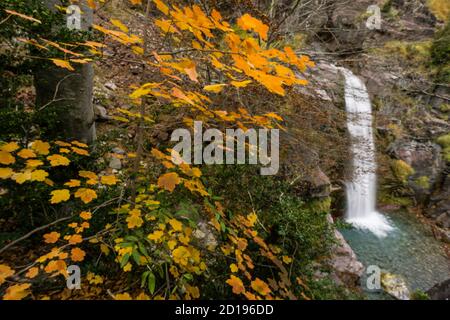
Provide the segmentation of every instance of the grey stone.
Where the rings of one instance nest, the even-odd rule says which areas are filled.
[[[118,159],[114,157],[113,156],[110,160],[109,165],[109,167],[113,169],[120,170],[122,168],[122,164],[120,160],[121,159]]]

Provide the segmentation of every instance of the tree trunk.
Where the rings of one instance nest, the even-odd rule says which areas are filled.
[[[92,64],[72,64],[76,71],[72,71],[54,66],[47,66],[35,71],[36,103],[37,108],[57,108],[64,112],[59,112],[61,118],[59,120],[64,124],[61,130],[61,135],[68,139],[76,139],[87,143],[91,143],[96,139],[95,118],[92,101],[93,93],[93,81],[94,73]],[[92,24],[93,14],[92,10],[86,5],[86,0],[78,1],[81,12],[81,30],[89,30]],[[43,0],[44,4],[51,9],[56,10],[55,5],[62,5],[60,0]],[[55,28],[67,28],[67,24],[60,26],[55,26]]]

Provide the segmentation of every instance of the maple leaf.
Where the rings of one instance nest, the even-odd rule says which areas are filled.
[[[128,33],[129,31],[128,27],[123,24],[120,20],[116,19],[110,19],[110,22],[115,26],[121,30],[123,32]]]
[[[18,183],[18,184],[22,184],[27,181],[31,180],[31,170],[26,170],[23,172],[13,174],[12,179]]]
[[[85,220],[89,220],[93,217],[92,216],[91,212],[84,211],[80,213],[80,217]]]
[[[128,228],[131,229],[138,227],[137,228],[141,227],[144,221],[143,220],[140,216],[136,215],[132,215],[128,217],[127,216],[126,220],[128,224]]]
[[[118,294],[114,295],[114,299],[117,300],[132,300],[131,296],[127,293],[120,293],[122,294]],[[135,1],[137,0],[133,0]]]
[[[87,171],[79,171],[79,176],[85,178],[93,180],[97,180],[98,178],[97,174],[93,173],[95,172]]]
[[[55,141],[55,144],[61,147],[70,147],[71,145],[71,144],[66,142],[60,141]]]
[[[83,241],[82,236],[78,234],[75,234],[67,237],[69,244],[73,245],[75,244],[82,243]]]
[[[9,143],[1,145],[0,147],[0,151],[2,151],[10,153],[15,151],[19,149],[21,147],[15,142],[9,142]]]
[[[269,29],[270,28],[259,20],[253,17],[249,14],[246,14],[244,15],[238,19],[237,23],[239,27],[240,27],[244,30],[252,30],[259,34],[260,36],[263,40],[267,40],[268,33]]]
[[[42,237],[44,237],[44,242],[47,243],[56,243],[60,237],[60,233],[56,232],[53,232],[46,234]]]
[[[14,171],[10,168],[0,168],[0,179],[7,179],[11,177],[14,173]]]
[[[268,295],[271,291],[271,290],[267,284],[267,283],[258,278],[255,279],[255,280],[251,282],[251,286],[255,291],[264,296]]]
[[[26,166],[29,168],[35,168],[44,164],[41,160],[33,159],[29,159],[28,161],[27,159]]]
[[[229,83],[235,87],[240,88],[242,88],[248,86],[248,85],[253,82],[250,80],[247,80],[243,81],[232,81]]]
[[[30,290],[29,289],[31,285],[32,284],[26,283],[22,283],[24,284],[18,284],[8,287],[4,296],[3,297],[4,300],[20,300],[24,298],[30,294]]]
[[[85,188],[81,188],[77,190],[74,196],[76,197],[74,198],[80,198],[85,204],[89,203],[93,200],[97,198],[97,195],[95,191],[91,189]]]
[[[14,156],[13,156],[8,152],[4,151],[0,151],[0,164],[8,165],[10,164],[14,164],[16,160]]]
[[[75,147],[71,147],[72,151],[77,154],[85,156],[88,156],[89,154],[90,153],[86,150],[79,148]]]
[[[181,183],[181,179],[179,177],[177,173],[171,172],[172,173],[167,173],[163,175],[158,178],[158,183],[157,183],[160,188],[164,188],[166,190],[170,192],[172,192],[179,183]]]
[[[118,180],[115,175],[108,175],[106,176],[102,176],[101,179],[101,183],[105,185],[113,185],[117,184]]]
[[[148,239],[153,241],[158,242],[160,241],[164,234],[162,231],[158,230],[148,235]]]
[[[191,256],[191,255],[188,249],[184,246],[180,246],[178,247],[172,251],[172,254],[174,261],[175,262],[181,265],[185,266],[188,264],[188,260]]]
[[[169,9],[167,5],[165,4],[160,0],[153,0],[153,1],[158,9],[159,10],[166,15],[170,14],[169,13]]]
[[[170,219],[168,222],[172,227],[175,231],[182,231],[182,223],[175,219]]]
[[[44,142],[40,140],[37,140],[32,143],[32,149],[41,155],[47,155],[49,154],[50,144],[46,142]]]
[[[43,182],[47,178],[49,174],[46,171],[42,170],[36,170],[31,172],[31,180],[34,181],[38,181]]]
[[[58,166],[67,166],[70,164],[70,160],[67,158],[63,156],[55,154],[55,155],[48,156],[47,159],[48,160],[50,161],[50,165],[53,167]]]
[[[71,260],[75,262],[82,261],[84,260],[86,253],[81,249],[77,247],[71,250]]]
[[[33,267],[28,270],[28,272],[24,275],[28,278],[31,279],[35,278],[38,274],[39,272],[39,268],[37,267]]]
[[[15,274],[15,271],[8,266],[3,264],[0,264],[0,285],[1,285],[5,282],[6,278],[7,278]]]
[[[51,192],[52,197],[50,201],[52,204],[56,204],[62,202],[68,201],[70,198],[70,191],[67,189],[62,189],[58,190],[55,190]]]
[[[65,183],[64,185],[70,187],[79,187],[81,183],[80,184],[80,180],[75,179],[71,179],[70,181]]]
[[[229,279],[225,282],[228,284],[232,287],[232,292],[236,294],[239,294],[244,292],[245,290],[243,283],[241,279],[231,274],[230,279]]]

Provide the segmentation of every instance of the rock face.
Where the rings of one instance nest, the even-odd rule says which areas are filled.
[[[345,284],[346,286],[353,287],[357,286],[362,275],[364,271],[364,267],[361,262],[357,259],[356,255],[352,249],[339,231],[335,230],[335,236],[337,244],[332,248],[332,252],[331,257],[330,264],[333,270],[332,275],[336,283],[341,284]],[[331,224],[334,221],[330,215],[327,217]]]
[[[426,292],[432,301],[433,300],[449,300],[450,298],[450,279],[447,280],[434,286]]]
[[[427,210],[425,211],[425,215],[435,220],[437,225],[443,228],[450,228],[450,177],[449,175],[450,169],[447,165],[447,167],[442,173],[430,198],[429,204]],[[448,229],[443,235],[443,240],[450,243],[449,234]]]
[[[397,275],[389,273],[381,273],[381,283],[384,290],[389,294],[399,300],[410,300],[410,292],[406,284],[405,280],[401,277]]]
[[[441,150],[440,146],[431,142],[419,142],[412,140],[399,140],[390,145],[387,152],[394,158],[402,160],[414,169],[414,173],[408,177],[408,184],[414,191],[417,199],[421,202],[427,202],[433,187],[440,178],[443,168],[443,163],[441,157]]]

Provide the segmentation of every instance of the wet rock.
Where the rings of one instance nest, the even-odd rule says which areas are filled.
[[[122,164],[120,160],[120,159],[113,157],[110,159],[109,166],[112,169],[120,170],[122,168]]]
[[[336,283],[340,284],[344,284],[350,287],[356,287],[364,271],[364,267],[361,262],[357,259],[356,255],[350,246],[339,231],[335,230],[336,245],[332,249],[330,264],[333,270],[332,272],[332,276]],[[329,214],[327,218],[330,223],[333,223],[333,219]]]
[[[381,283],[384,290],[389,294],[399,300],[410,300],[410,292],[407,286],[405,280],[401,276],[389,273],[381,273]]]

